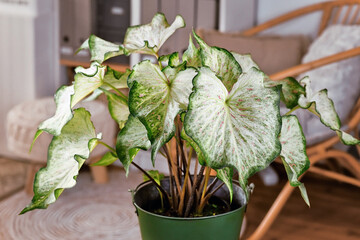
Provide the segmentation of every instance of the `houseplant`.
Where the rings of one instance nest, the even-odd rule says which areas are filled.
[[[345,144],[359,144],[358,140],[341,131],[339,119],[325,90],[315,93],[311,92],[308,78],[297,81],[290,77],[280,81],[273,81],[266,76],[251,59],[250,55],[242,55],[220,48],[208,46],[198,35],[192,34],[199,46],[195,47],[191,36],[188,48],[181,57],[176,52],[165,56],[159,56],[159,50],[163,44],[177,29],[186,26],[181,16],[177,16],[173,24],[169,25],[163,14],[156,14],[150,24],[128,28],[122,45],[107,42],[93,35],[89,37],[79,49],[90,49],[92,63],[89,69],[77,67],[74,85],[61,87],[55,95],[57,110],[54,116],[40,124],[34,140],[44,131],[55,135],[49,147],[48,165],[37,173],[34,183],[34,196],[31,203],[24,209],[22,213],[38,208],[45,208],[56,200],[64,189],[75,185],[79,169],[97,144],[108,146],[109,152],[96,164],[108,165],[120,158],[127,175],[131,164],[139,168],[132,160],[140,149],[151,149],[151,160],[154,164],[157,154],[162,154],[168,159],[170,176],[164,181],[159,173],[142,171],[152,183],[158,207],[154,212],[179,219],[202,219],[207,211],[214,214],[212,198],[224,184],[228,190],[227,201],[224,208],[239,197],[241,190],[234,190],[233,177],[237,174],[238,182],[247,201],[252,190],[248,185],[248,178],[256,172],[266,168],[277,156],[281,157],[291,184],[298,187],[306,203],[309,203],[304,185],[298,181],[299,176],[309,167],[309,161],[306,155],[306,143],[301,127],[296,117],[290,113],[299,108],[306,109],[319,116],[322,123],[337,132]],[[91,100],[100,94],[105,94],[109,104],[109,112],[121,129],[118,135],[115,149],[101,141],[101,136],[96,134],[90,119],[90,113],[83,108],[73,109],[83,99]],[[143,61],[121,74],[102,63],[107,59],[121,55],[129,55],[133,53],[149,54],[157,58],[158,63],[153,63],[148,60]],[[190,163],[193,152],[196,152],[198,171],[190,172]],[[290,111],[281,117],[279,109],[281,99]],[[211,168],[217,171],[217,178],[210,179]],[[118,89],[130,88],[128,97]],[[175,148],[171,149],[170,139],[176,142]],[[219,209],[222,205],[218,202],[214,208]]]

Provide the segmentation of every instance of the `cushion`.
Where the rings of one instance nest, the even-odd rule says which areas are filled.
[[[318,91],[325,88],[328,89],[328,95],[334,102],[335,108],[342,122],[345,121],[359,96],[360,90],[360,56],[359,56],[333,63],[304,73],[299,77],[310,76],[311,85],[312,91]],[[304,63],[316,60],[323,57],[338,53],[360,46],[360,26],[333,25],[327,28],[311,45],[308,52],[304,57],[302,61]],[[297,114],[302,124],[303,128],[308,144],[312,145],[328,137],[333,132],[322,125],[316,116],[306,111],[302,111]]]
[[[253,59],[258,65],[262,71],[269,75],[299,64],[300,64],[302,56],[306,53],[309,43],[309,39],[303,36],[264,36],[246,37],[241,35],[241,33],[223,33],[213,30],[199,30],[198,32],[208,45],[221,47],[242,54],[246,54],[250,53]]]
[[[7,117],[6,129],[7,131],[7,145],[9,150],[16,156],[25,160],[36,163],[45,163],[47,158],[47,148],[52,138],[52,135],[44,133],[37,140],[30,154],[29,153],[29,149],[39,124],[46,119],[54,115],[56,107],[53,97],[48,97],[21,103],[15,106],[8,112]],[[90,102],[83,102],[76,105],[76,108],[80,107],[84,107],[91,112],[91,119],[96,129],[97,133],[101,132],[103,135],[103,141],[112,146],[116,131],[116,127],[115,123],[111,118],[108,113],[107,105],[99,101],[92,101]],[[98,145],[91,154],[92,157],[96,157],[104,154],[107,150],[103,145]]]

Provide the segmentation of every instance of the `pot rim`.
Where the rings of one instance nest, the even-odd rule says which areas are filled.
[[[137,216],[138,214],[138,209],[150,215],[165,219],[181,221],[188,221],[203,220],[207,220],[213,218],[224,217],[231,214],[235,214],[238,211],[242,211],[244,207],[245,208],[245,212],[248,202],[244,192],[242,188],[238,185],[238,181],[234,180],[232,181],[240,188],[243,193],[245,197],[245,204],[238,208],[233,210],[231,210],[228,212],[210,216],[196,217],[171,217],[153,213],[143,209],[135,202],[135,195],[138,190],[140,188],[153,183],[150,180],[140,183],[133,192],[133,195],[132,200],[134,207],[135,205]],[[164,177],[167,178],[169,177]]]

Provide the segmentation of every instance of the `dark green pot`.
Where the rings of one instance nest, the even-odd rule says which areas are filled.
[[[193,218],[168,217],[155,214],[148,211],[148,209],[152,209],[155,202],[159,202],[159,193],[155,186],[150,182],[139,186],[135,192],[134,197],[134,203],[138,216],[142,239],[145,240],[204,240],[238,240],[239,238],[244,214],[247,206],[246,197],[243,191],[238,185],[234,184],[234,193],[231,211],[226,213],[214,216]],[[227,188],[225,185],[216,192],[215,196],[225,201],[229,201],[229,193]],[[163,188],[168,191],[168,178],[162,181]]]

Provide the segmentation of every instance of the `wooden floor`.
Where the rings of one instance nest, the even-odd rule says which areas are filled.
[[[0,155],[0,201],[5,198],[20,190],[24,187],[27,164],[17,161],[6,158],[2,158]]]
[[[307,189],[311,204],[311,208],[307,207],[302,199],[299,191],[295,190],[284,208],[269,231],[264,238],[266,240],[278,240],[282,239],[301,240],[360,240],[360,188],[319,177],[313,174],[309,173],[303,179]],[[284,181],[277,185],[272,187],[265,187],[256,176],[251,179],[255,184],[255,189],[247,209],[247,226],[244,239],[251,234],[260,222],[265,214],[271,203],[275,198],[277,194],[285,183]]]
[[[294,191],[290,199],[270,230],[264,238],[266,240],[331,240],[360,240],[360,189],[347,184],[343,184],[325,179],[309,173],[303,179],[308,191],[311,204],[311,208],[308,208],[302,199],[298,190]],[[285,183],[285,177],[283,172],[279,172],[282,182],[275,186],[269,187],[265,187],[256,175],[250,179],[255,185],[255,189],[247,209],[247,226],[245,232],[245,238],[251,234],[259,223],[277,194]],[[10,183],[14,183],[15,172],[19,175],[26,173],[18,167],[16,161],[11,160],[1,159],[0,183],[3,183],[3,190],[8,187]],[[16,183],[14,189],[19,185]],[[24,178],[19,176],[19,180]]]

